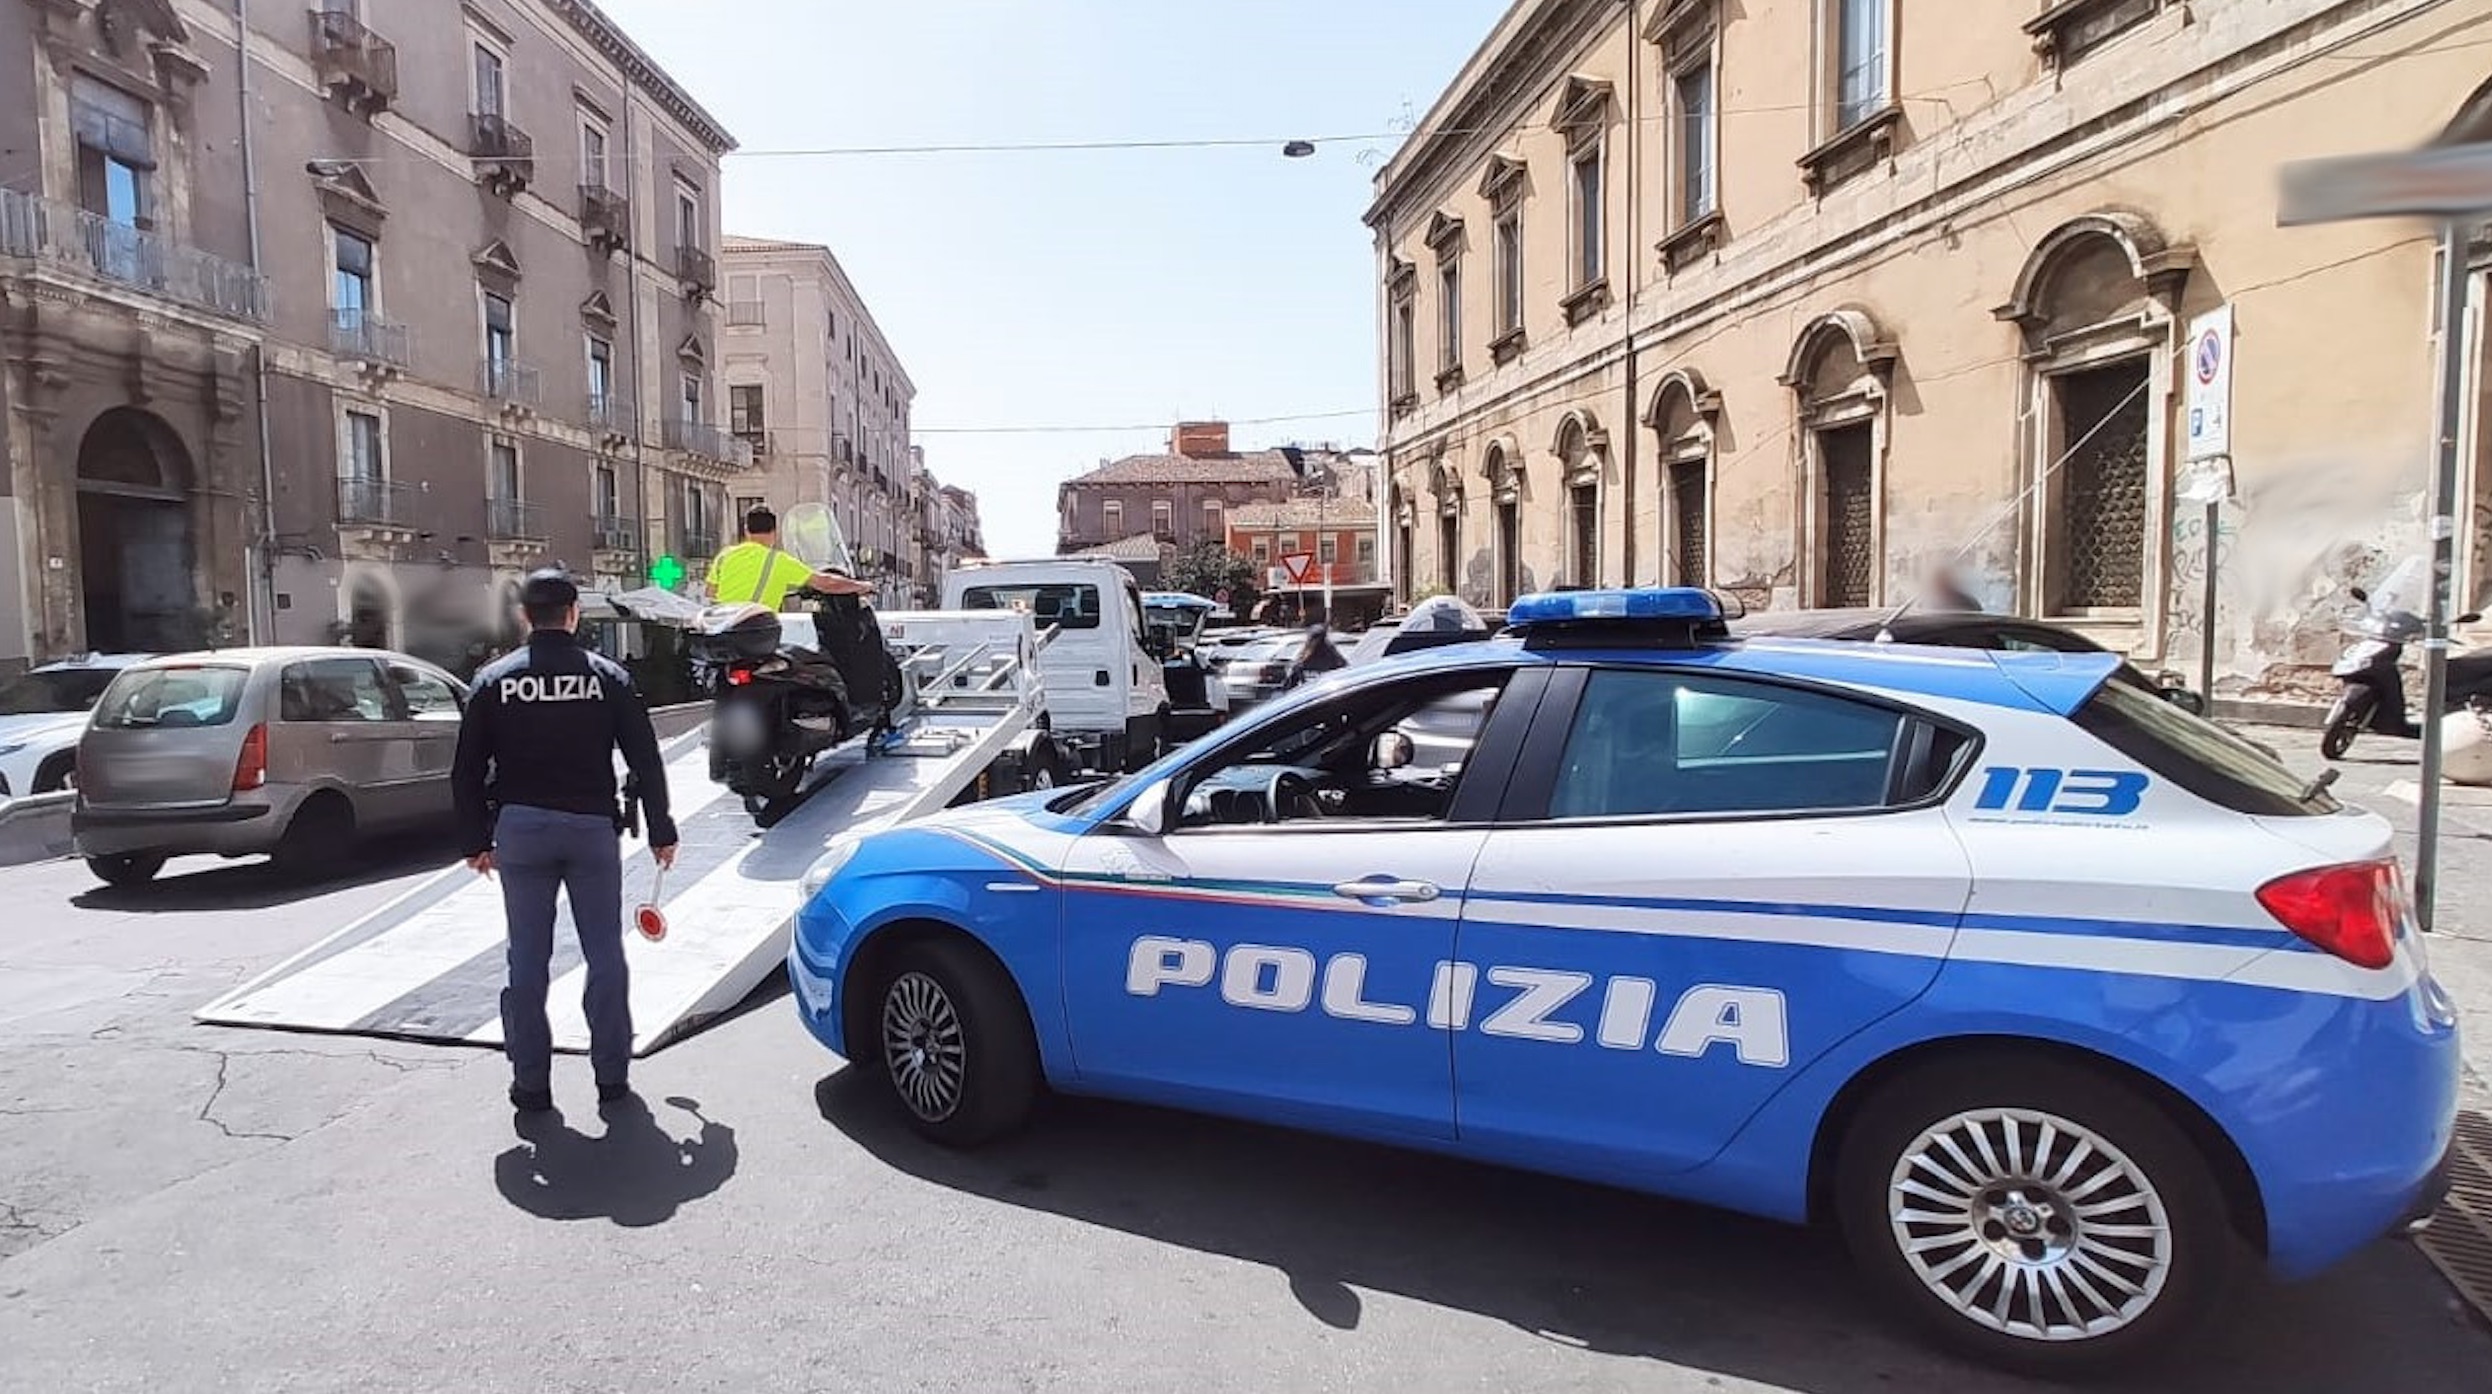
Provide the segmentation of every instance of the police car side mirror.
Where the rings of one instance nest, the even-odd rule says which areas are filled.
[[[1156,780],[1143,789],[1129,805],[1123,819],[1128,825],[1153,837],[1163,836],[1168,830],[1172,786],[1168,779]]]

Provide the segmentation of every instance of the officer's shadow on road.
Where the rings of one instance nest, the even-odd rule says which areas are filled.
[[[1993,1394],[2053,1388],[1966,1366],[1917,1345],[1871,1303],[1830,1236],[1653,1198],[1414,1153],[1137,1107],[1066,1098],[1050,1102],[1026,1133],[979,1152],[949,1152],[922,1141],[899,1120],[880,1079],[847,1068],[816,1085],[822,1117],[887,1166],[965,1194],[1269,1268],[1308,1317],[1340,1331],[1359,1328],[1371,1293],[1484,1316],[1558,1344],[1708,1371],[1813,1394],[1915,1389],[1930,1394]],[[2482,1350],[2482,1339],[2447,1321],[2445,1292],[2413,1252],[2384,1245],[2339,1273],[2302,1289],[2260,1289],[2199,1348],[2115,1386],[2130,1394],[2280,1394],[2284,1391],[2458,1387]],[[2377,1366],[2392,1351],[2402,1368]]]
[[[604,1132],[594,1137],[575,1130],[559,1115],[522,1115],[516,1125],[522,1142],[495,1157],[496,1187],[511,1205],[539,1218],[561,1221],[604,1219],[628,1229],[653,1226],[670,1221],[681,1207],[718,1191],[736,1173],[739,1157],[734,1128],[702,1117],[697,1102],[676,1096],[666,1099],[667,1106],[690,1114],[700,1124],[695,1134],[680,1138],[662,1126],[646,1102],[636,1095],[599,1107]]]

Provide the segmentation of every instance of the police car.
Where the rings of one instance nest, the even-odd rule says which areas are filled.
[[[2227,733],[2111,676],[2117,657],[1729,638],[1723,601],[1698,590],[1557,593],[1518,602],[1505,635],[1342,672],[1120,782],[982,804],[831,847],[811,874],[788,965],[804,1023],[830,1049],[882,1075],[913,1124],[940,1143],[976,1144],[1020,1125],[1043,1087],[1172,1105],[1478,1158],[1841,1229],[1874,1286],[1974,1355],[2052,1373],[2118,1362],[2171,1340],[2252,1263],[2288,1279],[2314,1274],[2427,1214],[2443,1186],[2460,1070],[2453,1006],[2428,973],[2384,820],[2345,808]],[[1477,729],[1421,760],[1409,731],[1467,711]]]

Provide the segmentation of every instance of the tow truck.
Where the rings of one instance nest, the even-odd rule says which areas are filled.
[[[910,699],[887,737],[851,741],[819,760],[799,806],[763,834],[709,774],[703,730],[677,738],[664,748],[680,850],[657,903],[671,929],[661,944],[626,934],[636,1054],[645,1055],[731,1009],[784,962],[803,875],[835,835],[880,829],[983,798],[1054,785],[1075,766],[1051,729],[1041,669],[1043,638],[1027,612],[994,610],[884,613],[881,623],[909,678]],[[195,1013],[205,1023],[493,1046],[501,1043],[499,1008],[505,929],[500,887],[462,867],[451,868]],[[557,1050],[584,1051],[583,962],[568,935],[558,938],[550,1004]],[[620,832],[626,907],[651,902],[655,868],[636,832]]]

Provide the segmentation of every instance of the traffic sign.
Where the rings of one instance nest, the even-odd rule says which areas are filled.
[[[649,574],[650,580],[661,589],[674,590],[685,578],[685,569],[680,559],[670,554],[660,556],[653,562]]]
[[[1296,552],[1283,555],[1280,559],[1281,567],[1292,583],[1304,584],[1313,569],[1316,559],[1314,553]]]
[[[2230,410],[2232,393],[2234,325],[2232,307],[2228,304],[2194,318],[2190,326],[2189,372],[2186,396],[2186,461],[2197,462],[2230,455]]]
[[[2377,217],[2408,216],[2455,218],[2492,210],[2492,144],[2478,143],[2408,151],[2303,161],[2286,165],[2281,172],[2280,227]]]

